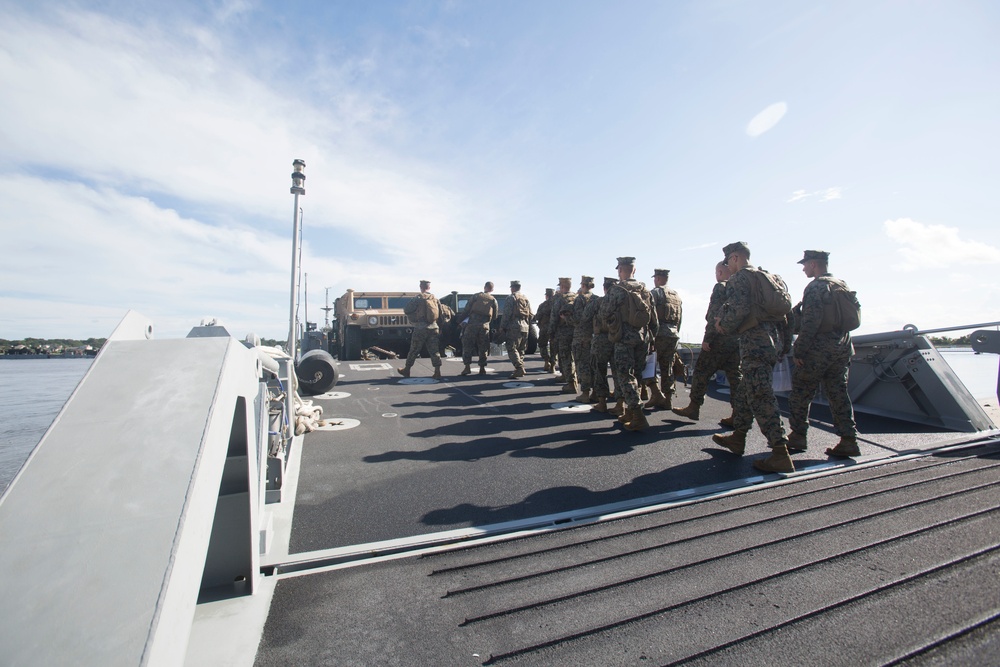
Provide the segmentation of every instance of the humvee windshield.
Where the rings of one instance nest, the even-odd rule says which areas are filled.
[[[375,300],[370,304],[368,298],[354,298],[354,309],[362,310],[381,306],[381,298]]]
[[[407,304],[413,297],[387,297],[387,308],[392,309],[404,309]]]

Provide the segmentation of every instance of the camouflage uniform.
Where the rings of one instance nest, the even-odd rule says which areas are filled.
[[[408,319],[413,326],[410,345],[404,366],[407,371],[414,365],[416,359],[425,348],[435,369],[439,369],[442,365],[440,354],[438,320],[428,321],[427,316],[428,309],[419,301],[423,300],[432,301],[439,306],[437,311],[441,312],[442,308],[433,294],[427,292],[415,297],[409,302],[404,310]]]
[[[624,321],[622,314],[627,296],[626,289],[646,288],[642,282],[632,279],[621,281],[611,288],[607,296],[602,300],[600,312],[608,323],[611,333],[609,338],[616,338],[614,332],[620,329],[620,338],[614,344],[612,364],[617,394],[620,384],[620,394],[628,409],[641,411],[638,385],[652,338],[656,331],[657,324],[654,317],[649,327],[637,328]]]
[[[531,307],[527,297],[518,291],[513,293],[505,301],[502,324],[505,332],[505,344],[508,356],[518,374],[522,376],[524,368],[523,352],[527,341]],[[530,313],[526,319],[521,316],[522,305]]]
[[[690,393],[691,403],[699,406],[703,404],[709,380],[719,369],[724,371],[730,386],[730,400],[731,404],[742,380],[740,368],[739,337],[717,333],[715,326],[715,322],[726,299],[726,282],[719,282],[714,286],[706,316],[707,322],[703,342],[709,345],[709,350],[702,349],[695,364]]]
[[[658,327],[654,343],[654,347],[660,371],[660,388],[667,401],[668,407],[675,389],[673,363],[679,341],[679,330],[681,326],[682,314],[682,307],[681,300],[676,291],[665,286],[655,287],[650,291],[653,302],[658,323]],[[648,385],[655,385],[655,376],[646,381]]]
[[[574,331],[572,341],[572,352],[575,366],[578,376],[581,392],[587,392],[593,388],[593,379],[591,367],[592,342],[597,300],[593,293],[579,293],[573,305]]]
[[[535,319],[539,327],[538,342],[538,350],[544,362],[548,363],[552,363],[553,359],[550,350],[549,325],[551,316],[552,300],[552,290],[550,288],[546,290],[546,299],[539,306],[535,314]]]
[[[462,336],[463,352],[463,360],[467,367],[471,364],[474,351],[478,356],[480,369],[486,368],[490,342],[489,337],[491,321],[497,318],[498,306],[495,298],[487,292],[480,292],[469,300],[463,313],[463,321],[467,316],[468,320]],[[473,301],[487,297],[490,304],[490,312],[486,314],[479,314],[472,311]]]
[[[559,292],[552,298],[552,308],[549,326],[549,336],[558,357],[559,370],[568,386],[576,383],[576,372],[573,364],[572,345],[574,332],[573,307],[577,294],[573,292]]]
[[[601,313],[601,306],[606,297],[595,296],[588,305],[588,310],[594,310],[592,343],[591,347],[591,375],[592,387],[595,398],[607,400],[611,395],[607,377],[609,364],[613,357],[614,345],[609,338],[609,329],[606,319]]]
[[[743,378],[733,399],[734,415],[734,429],[745,433],[751,429],[754,418],[772,448],[786,443],[785,434],[773,388],[773,369],[778,360],[784,344],[781,327],[778,323],[765,321],[756,324],[739,335],[740,365]],[[751,315],[752,303],[752,266],[747,266],[734,274],[727,283],[727,299],[721,310],[720,327],[725,334],[734,335]]]
[[[850,334],[834,330],[824,331],[821,325],[825,311],[833,308],[833,299],[830,289],[831,274],[827,273],[813,279],[805,288],[797,322],[798,334],[793,349],[795,359],[804,362],[804,366],[792,365],[792,389],[789,399],[790,418],[789,423],[791,430],[804,436],[808,428],[808,411],[817,389],[821,385],[830,407],[836,432],[840,437],[856,438],[857,434],[852,405],[847,388],[850,363],[854,350]]]

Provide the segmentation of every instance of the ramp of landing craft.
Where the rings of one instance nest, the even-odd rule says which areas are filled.
[[[923,664],[994,664],[1000,647],[1000,476],[1000,447],[992,440],[979,447],[864,466],[694,502],[639,516],[450,552],[304,575],[280,581],[256,662],[260,666],[325,662],[332,664],[522,664],[526,665],[699,664]]]

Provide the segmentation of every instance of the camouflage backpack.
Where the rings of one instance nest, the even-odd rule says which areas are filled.
[[[519,319],[526,320],[530,320],[532,315],[529,302],[527,298],[519,292],[512,295],[516,302]]]
[[[823,277],[819,279],[827,283],[832,296],[832,303],[824,309],[823,316],[820,326],[819,331],[824,332],[836,331],[846,333],[859,328],[861,323],[861,307],[855,292],[850,290],[844,282],[831,277]]]
[[[768,272],[761,268],[750,271],[753,278],[752,284],[753,294],[754,315],[759,322],[769,321],[776,322],[784,321],[791,311],[792,307],[792,300],[785,282],[779,275]]]
[[[654,314],[650,292],[645,287],[643,283],[639,282],[636,287],[621,285],[626,293],[626,298],[623,304],[622,321],[638,329],[649,325]]]
[[[471,300],[470,313],[482,316],[487,316],[491,315],[492,309],[491,304],[492,298],[486,293],[482,292],[475,295]]]

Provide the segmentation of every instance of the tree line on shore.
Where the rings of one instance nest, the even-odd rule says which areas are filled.
[[[85,340],[69,339],[46,339],[29,337],[19,340],[9,340],[0,338],[0,354],[6,355],[17,354],[63,354],[70,350],[78,350],[89,353],[98,351],[106,341],[106,338],[89,338]]]

